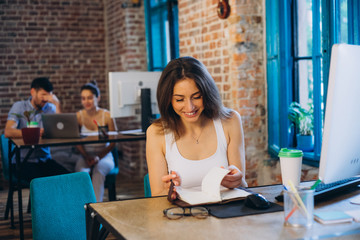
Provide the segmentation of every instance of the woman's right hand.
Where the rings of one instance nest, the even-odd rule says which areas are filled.
[[[180,178],[175,171],[171,171],[171,174],[166,175],[162,177],[162,180],[164,184],[164,188],[169,190],[169,188],[171,184],[171,179],[175,186],[180,186]],[[177,198],[176,188],[174,187],[171,195],[171,199],[174,200]]]

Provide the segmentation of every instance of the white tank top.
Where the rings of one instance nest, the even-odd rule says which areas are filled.
[[[215,127],[217,138],[217,148],[215,153],[211,156],[207,158],[199,160],[190,160],[183,157],[179,151],[176,143],[174,140],[174,136],[173,132],[165,134],[166,148],[166,152],[165,156],[168,166],[168,170],[177,172],[181,179],[181,186],[185,188],[197,187],[201,186],[202,179],[207,173],[210,169],[216,166],[219,167],[228,167],[227,150],[227,143],[221,121],[222,120],[218,119],[213,121]]]

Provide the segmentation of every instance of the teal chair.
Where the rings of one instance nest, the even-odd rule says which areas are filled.
[[[73,173],[47,177],[36,178],[31,181],[30,185],[32,220],[32,231],[34,240],[50,239],[55,240],[72,239],[77,240],[82,239],[86,239],[86,223],[84,206],[87,203],[97,202],[89,174],[84,172]]]
[[[119,172],[118,159],[118,150],[116,146],[115,146],[112,151],[113,156],[114,160],[115,166],[106,176],[105,183],[105,188],[109,189],[108,190],[108,195],[109,201],[115,201],[116,199],[116,179]]]
[[[4,136],[6,135],[2,134],[0,139],[1,147],[1,155],[3,174],[5,179],[10,183],[9,179],[10,179],[10,168],[13,166],[9,166],[9,140]],[[17,190],[17,186],[18,182],[15,173],[14,169],[11,169],[12,171],[12,182],[9,186],[7,201],[5,210],[4,219],[8,219],[9,212],[11,211],[11,218],[12,226],[14,221],[13,212],[13,193]],[[30,182],[23,180],[22,183],[22,187],[25,188],[29,188]],[[29,197],[28,210],[28,214],[30,211],[30,199]]]
[[[151,190],[149,180],[149,174],[147,173],[144,177],[144,193],[145,197],[151,197]]]

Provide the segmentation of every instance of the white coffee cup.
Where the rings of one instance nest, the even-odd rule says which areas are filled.
[[[296,149],[292,149],[282,148],[279,153],[281,171],[282,181],[283,185],[288,189],[290,188],[289,183],[290,180],[292,182],[294,186],[299,186],[300,182],[301,175],[302,161],[303,152],[300,150]]]

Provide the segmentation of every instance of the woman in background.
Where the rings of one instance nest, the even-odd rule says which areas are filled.
[[[115,143],[98,143],[100,144],[78,145],[77,148],[83,157],[84,158],[79,159],[75,166],[76,171],[79,171],[92,173],[92,182],[96,198],[98,202],[102,202],[104,193],[104,184],[106,176],[115,166],[113,156],[111,152],[115,145]],[[100,91],[95,81],[86,84],[81,87],[81,101],[83,109],[77,112],[77,119],[81,129],[81,133],[91,133],[95,132],[98,133],[98,126],[107,126],[109,131],[115,131],[116,127],[114,121],[110,116],[109,111],[98,107],[98,104],[100,100]]]
[[[176,186],[181,186],[185,188],[201,186],[201,181],[210,169],[217,166],[229,169],[230,173],[225,176],[221,183],[224,187],[233,188],[248,185],[245,181],[245,158],[243,129],[240,115],[235,111],[224,107],[216,84],[204,65],[196,59],[191,57],[183,57],[171,61],[163,71],[158,84],[157,97],[161,118],[154,122],[147,130],[146,153],[151,191],[152,195],[167,195],[171,179]],[[176,199],[175,190],[171,198]]]

